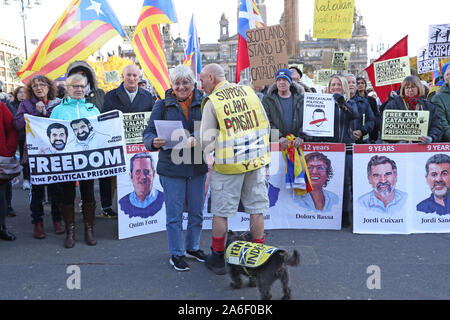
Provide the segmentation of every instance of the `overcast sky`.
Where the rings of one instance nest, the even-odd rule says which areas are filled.
[[[360,9],[369,35],[369,56],[374,59],[380,55],[376,52],[376,44],[385,43],[391,46],[406,35],[409,34],[409,56],[416,56],[419,48],[427,43],[428,28],[430,24],[441,24],[450,23],[450,0],[429,0],[425,1],[409,0],[356,0],[356,7]],[[198,32],[202,43],[215,43],[219,37],[219,19],[224,12],[230,23],[230,35],[237,33],[237,10],[238,0],[174,0],[175,8],[178,15],[178,23],[174,25],[173,30],[174,37],[180,36],[186,39],[192,11],[195,13]],[[42,39],[72,0],[39,0],[43,5],[37,6],[27,12],[26,26],[28,39]],[[19,5],[20,1],[9,0],[13,5],[3,5],[3,0],[0,0],[0,37],[12,41],[16,44],[23,47],[23,28]],[[137,23],[143,0],[108,0],[122,25],[133,25]],[[313,29],[313,12],[314,0],[299,0],[300,40],[304,40],[304,35]],[[266,0],[268,25],[278,24],[283,10],[284,0]],[[116,38],[109,45],[120,43],[120,38]],[[373,45],[375,51],[371,51]]]

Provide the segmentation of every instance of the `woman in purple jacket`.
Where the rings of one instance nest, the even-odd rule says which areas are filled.
[[[27,98],[20,103],[18,110],[14,118],[14,126],[16,130],[20,131],[25,128],[25,123],[24,114],[42,117],[49,117],[53,108],[60,103],[60,99],[56,98],[57,91],[56,88],[48,78],[41,75],[37,75],[30,80],[26,88],[27,94]],[[31,201],[30,206],[32,221],[34,225],[33,236],[38,239],[42,239],[46,237],[43,225],[43,218],[44,212],[43,203],[45,192],[45,185],[32,185],[31,190]],[[58,187],[55,183],[48,185],[48,196],[51,203],[51,211],[55,232],[57,234],[63,234],[65,230],[61,223],[62,218],[59,210],[58,197]],[[27,156],[25,158],[27,162]]]

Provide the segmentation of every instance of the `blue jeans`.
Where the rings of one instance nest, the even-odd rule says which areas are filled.
[[[166,209],[166,228],[168,241],[169,253],[175,256],[180,256],[184,255],[184,248],[189,251],[195,251],[199,250],[200,238],[202,229],[203,217],[203,210],[205,191],[205,186],[206,174],[198,176],[190,177],[170,177],[160,175],[160,181],[164,191],[164,198]],[[188,222],[185,243],[185,247],[183,244],[183,231],[182,227],[183,217],[183,212],[184,206],[187,210],[188,214]]]

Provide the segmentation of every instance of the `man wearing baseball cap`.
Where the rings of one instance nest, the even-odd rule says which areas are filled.
[[[291,146],[298,148],[303,142],[304,135],[302,131],[303,115],[304,88],[300,85],[292,80],[292,74],[289,69],[283,68],[276,71],[275,83],[270,86],[262,101],[272,129],[278,129],[279,133],[279,142],[282,150],[286,150],[288,144],[287,135],[292,134],[297,137]]]

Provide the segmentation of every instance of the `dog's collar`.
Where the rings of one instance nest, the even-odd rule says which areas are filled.
[[[276,247],[255,243],[244,241],[234,241],[227,247],[226,252],[226,261],[230,264],[242,266],[248,268],[255,268],[260,266],[267,262],[270,259],[271,255],[278,251],[282,251],[281,249]]]

